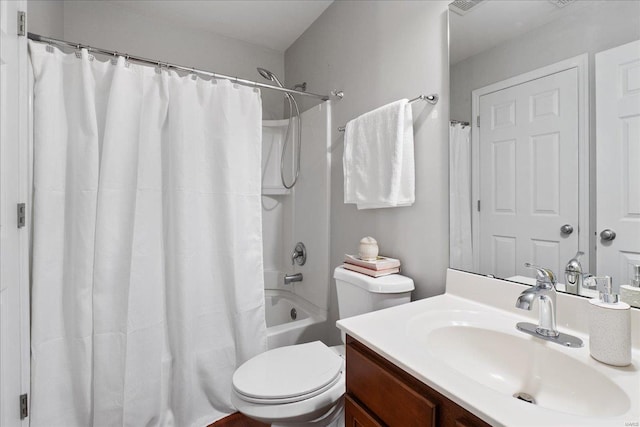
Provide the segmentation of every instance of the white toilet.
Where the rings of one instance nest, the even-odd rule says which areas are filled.
[[[306,426],[322,427],[343,425],[342,396],[345,392],[344,345],[329,347],[319,341],[283,347],[270,350],[247,361],[237,369],[233,376],[232,404],[244,415],[273,426],[301,427]],[[333,271],[336,283],[339,317],[345,318],[409,302],[414,286],[413,279],[397,274],[373,278],[338,267]]]

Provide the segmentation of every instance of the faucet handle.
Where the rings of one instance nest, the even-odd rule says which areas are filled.
[[[295,247],[291,255],[291,262],[293,266],[296,263],[301,266],[305,264],[307,257],[307,253],[305,245],[301,242],[298,242]]]
[[[555,287],[556,283],[556,279],[554,273],[549,269],[545,268],[526,262],[524,265],[525,267],[537,270],[536,276],[537,286],[542,284],[547,285],[551,285],[549,286]]]
[[[583,282],[583,287],[584,289],[597,290],[597,287],[596,276],[589,274],[585,274]]]

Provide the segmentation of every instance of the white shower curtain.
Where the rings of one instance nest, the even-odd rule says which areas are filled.
[[[473,272],[472,234],[471,219],[471,161],[470,128],[459,123],[450,124],[450,230],[450,267]]]
[[[116,64],[99,62],[83,50],[80,58],[56,50],[48,52],[44,44],[29,44],[34,72],[34,149],[32,299],[32,391],[31,426],[180,426],[205,425],[235,410],[230,402],[232,372],[241,362],[266,349],[261,231],[261,102],[259,92],[224,81],[211,82],[126,63],[121,57]]]

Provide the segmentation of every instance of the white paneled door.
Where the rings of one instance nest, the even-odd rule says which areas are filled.
[[[640,264],[640,41],[636,41],[596,54],[596,143],[597,183],[597,274],[611,276],[614,284],[629,284],[632,274],[633,265]]]
[[[481,273],[504,277],[531,274],[523,267],[526,261],[550,268],[557,273],[564,270],[564,265],[578,250],[579,145],[578,100],[578,69],[572,68],[480,96],[479,105],[480,117],[479,160],[479,265]]]
[[[26,1],[0,1],[0,427],[28,426],[28,418],[21,416],[20,396],[29,392],[29,322],[28,289],[28,243],[27,226],[18,229],[17,204],[26,201],[27,187],[26,173],[27,111],[27,56],[26,37],[18,35],[18,10],[26,11]]]

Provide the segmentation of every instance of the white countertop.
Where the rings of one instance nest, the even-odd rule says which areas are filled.
[[[623,426],[638,425],[640,418],[640,312],[636,309],[632,314],[632,329],[634,345],[632,365],[622,368],[605,365],[590,357],[586,329],[586,299],[574,296],[558,294],[558,327],[560,331],[577,336],[586,343],[583,348],[566,348],[554,343],[546,343],[556,350],[595,370],[609,378],[630,397],[630,406],[626,413],[613,417],[588,417],[575,415],[521,402],[512,397],[488,387],[466,376],[429,351],[426,338],[429,332],[456,318],[456,312],[474,312],[489,320],[491,328],[507,334],[524,335],[525,339],[538,340],[514,329],[518,321],[537,323],[537,306],[531,312],[515,309],[515,300],[525,286],[497,279],[492,279],[454,270],[447,270],[447,292],[442,295],[338,321],[339,328],[383,357],[458,404],[492,425],[525,426]],[[596,395],[600,390],[592,390]]]

